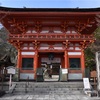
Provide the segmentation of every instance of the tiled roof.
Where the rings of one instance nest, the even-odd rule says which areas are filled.
[[[3,11],[9,11],[14,12],[12,11],[19,12],[32,12],[30,11],[35,12],[41,12],[39,11],[46,12],[52,12],[50,11],[55,12],[100,12],[100,8],[25,8],[27,7],[21,8],[12,8],[4,7],[0,7],[0,10]]]

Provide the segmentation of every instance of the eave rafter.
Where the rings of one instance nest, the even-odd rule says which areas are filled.
[[[97,24],[95,25],[100,26],[100,14],[97,14],[95,18],[97,22]]]
[[[19,29],[18,30],[19,32],[24,33],[25,33],[25,32],[27,28],[27,23],[26,22],[22,20],[23,21],[18,21],[18,19],[12,18],[14,19],[9,18],[11,19],[8,19],[8,23],[10,24],[11,28]],[[18,33],[17,32],[17,34],[18,34]]]
[[[93,19],[87,18],[87,20],[83,20],[85,21],[83,23],[80,19],[80,21],[76,21],[75,27],[77,28],[77,32],[80,33],[84,30],[88,30],[88,28],[90,28],[97,22]]]

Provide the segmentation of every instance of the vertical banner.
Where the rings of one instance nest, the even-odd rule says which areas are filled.
[[[97,87],[99,93],[100,91],[100,52],[96,52],[96,64],[97,76]]]

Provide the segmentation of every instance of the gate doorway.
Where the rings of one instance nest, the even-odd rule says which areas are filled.
[[[41,66],[44,70],[44,81],[58,81],[59,79],[59,73],[60,67],[62,67],[64,59],[63,61],[63,53],[40,53],[39,56],[40,68]]]

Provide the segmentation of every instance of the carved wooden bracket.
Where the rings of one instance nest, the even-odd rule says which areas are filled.
[[[67,46],[71,43],[67,40],[64,42],[62,43],[64,44],[66,49],[69,47]]]
[[[42,26],[40,22],[38,20],[37,22],[36,20],[35,25],[34,27],[37,32],[40,32]]]
[[[23,33],[25,33],[27,25],[27,23],[23,21],[18,22],[15,18],[11,19],[7,22],[11,24],[11,27],[12,25],[15,29],[16,28]]]
[[[68,21],[64,21],[61,26],[61,27],[63,31],[64,32],[65,32],[68,26]]]
[[[38,41],[36,39],[33,43],[35,47],[35,49],[37,49],[40,42],[36,42]]]
[[[21,46],[23,42],[19,41],[20,40],[12,41],[14,40],[10,40],[8,41],[18,49],[21,49]]]
[[[92,26],[95,22],[95,21],[88,18],[87,20],[83,22],[79,21],[76,21],[76,25],[75,25],[77,28],[77,32],[80,33],[85,29],[91,27],[92,27]]]
[[[49,29],[49,33],[54,33],[53,27],[49,27],[50,31]]]
[[[90,43],[85,40],[82,41],[84,42],[80,42],[81,47],[79,47],[83,50],[89,45],[89,44]]]
[[[52,45],[50,45],[49,48],[49,50],[54,50],[54,46]]]

